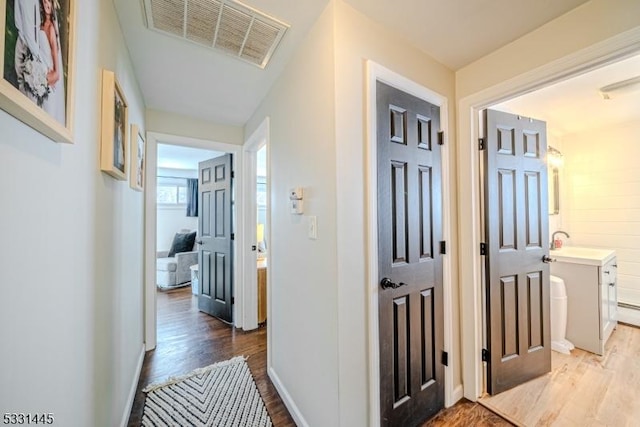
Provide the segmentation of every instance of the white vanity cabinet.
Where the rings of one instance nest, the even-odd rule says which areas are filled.
[[[550,251],[551,258],[556,260],[551,265],[551,274],[559,277],[564,280],[567,293],[567,325],[566,338],[577,347],[600,355],[604,354],[604,346],[617,324],[617,268],[615,251],[611,250],[573,247],[568,247],[557,250]]]

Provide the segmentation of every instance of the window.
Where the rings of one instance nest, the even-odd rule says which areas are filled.
[[[164,205],[185,205],[187,202],[187,182],[185,178],[158,177],[157,192],[157,203]]]

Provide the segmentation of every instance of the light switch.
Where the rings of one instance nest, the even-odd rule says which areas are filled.
[[[308,235],[309,239],[317,239],[317,217],[315,216],[309,216],[308,219]]]

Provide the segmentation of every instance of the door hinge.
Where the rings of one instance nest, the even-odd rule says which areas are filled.
[[[441,363],[445,366],[448,366],[449,360],[448,356],[448,352],[444,351],[442,351]]]
[[[231,178],[235,178],[235,171],[231,171]]]
[[[483,138],[479,138],[479,150],[484,150],[485,148],[485,139]]]
[[[482,349],[482,361],[485,362],[490,362],[490,354],[488,350],[486,349]]]
[[[444,145],[444,131],[439,131],[438,134],[438,145]]]
[[[231,237],[230,235],[231,240],[235,240],[235,233],[231,233]]]
[[[486,243],[480,243],[480,255],[487,255],[487,247]]]
[[[446,241],[440,241],[440,254],[446,254]]]
[[[235,298],[233,297],[231,297],[231,303],[232,305],[235,304]]]

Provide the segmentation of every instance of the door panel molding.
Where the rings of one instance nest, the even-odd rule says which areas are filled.
[[[198,309],[227,323],[233,324],[235,308],[234,299],[235,278],[233,273],[234,253],[238,250],[233,238],[232,216],[234,211],[233,200],[234,185],[232,172],[233,162],[233,155],[228,153],[217,157],[203,161],[199,163],[199,186],[198,190],[200,205],[204,211],[208,204],[207,214],[200,214],[198,220],[199,242],[198,253],[203,289],[209,288],[207,292],[201,292],[198,296]],[[214,282],[210,284],[204,282],[207,278]],[[203,231],[208,229],[209,235]],[[207,179],[213,177],[212,181]]]
[[[481,133],[478,124],[479,112],[495,103],[547,86],[565,79],[639,53],[640,49],[640,28],[636,28],[597,43],[588,48],[572,53],[458,100],[458,112],[457,133],[460,143],[457,150],[458,172],[458,209],[460,213],[458,229],[458,235],[466,238],[459,241],[461,294],[460,299],[461,319],[462,369],[465,398],[475,402],[483,393],[482,331],[481,294],[479,290],[482,283],[481,257],[478,248],[482,240],[480,225],[480,182],[478,152],[478,139]]]
[[[483,112],[483,126],[485,134],[485,148],[482,152],[484,160],[483,168],[485,241],[487,249],[485,257],[486,329],[486,346],[490,355],[487,365],[487,393],[496,394],[547,373],[551,368],[551,359],[549,313],[549,267],[541,260],[548,252],[547,194],[540,191],[547,188],[547,166],[544,160],[547,151],[546,122],[486,108]],[[538,135],[535,142],[527,141],[527,135]],[[508,138],[504,137],[503,129],[509,129]]]
[[[366,64],[367,100],[367,154],[367,183],[367,222],[368,284],[368,295],[369,377],[369,417],[371,425],[380,425],[380,395],[378,305],[378,281],[377,200],[377,147],[376,82],[380,81],[440,107],[440,119],[441,127],[445,132],[445,143],[442,149],[442,196],[443,240],[451,241],[451,211],[450,172],[448,104],[447,98],[372,61],[368,60]],[[454,246],[443,258],[444,339],[444,350],[451,352],[453,313],[451,286],[451,259],[456,255]],[[445,406],[450,406],[462,397],[462,384],[453,384],[453,365],[444,368],[445,386]]]

